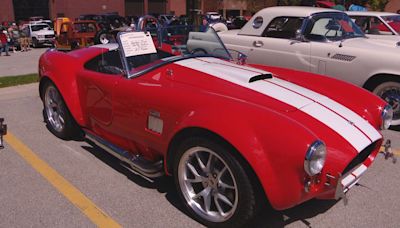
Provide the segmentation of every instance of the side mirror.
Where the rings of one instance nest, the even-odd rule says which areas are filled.
[[[300,29],[298,29],[297,31],[296,29],[295,35],[295,39],[300,41],[303,40],[303,36]]]
[[[238,53],[237,64],[242,65],[246,64],[247,60],[247,55],[244,54],[240,52]]]
[[[231,49],[228,49],[228,51],[232,57],[234,62],[240,65],[242,65],[246,64],[247,60],[247,55],[246,55],[243,53],[239,51]]]
[[[301,29],[297,29],[299,30],[296,30],[294,39],[291,39],[291,40],[290,44],[292,45],[296,43],[307,42],[309,42],[302,33]]]
[[[4,122],[4,119],[2,118],[0,118],[0,149],[3,149],[4,148],[3,139],[3,135],[6,135],[7,133],[7,125],[6,125],[2,122]]]

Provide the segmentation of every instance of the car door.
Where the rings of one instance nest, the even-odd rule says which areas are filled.
[[[248,38],[250,49],[248,54],[249,62],[252,63],[263,64],[277,66],[305,71],[310,71],[310,43],[295,40],[297,31],[301,29],[303,21],[303,18],[295,17],[278,17],[273,19],[263,32],[261,37],[257,36],[249,36]]]
[[[101,137],[121,147],[126,148],[130,144],[118,136],[114,121],[115,117],[114,112],[115,107],[114,98],[115,91],[118,89],[118,85],[124,78],[122,71],[122,65],[117,51],[109,51],[97,56],[86,63],[85,63],[83,68],[78,74],[78,83],[81,96],[79,98],[83,108],[83,111],[86,115],[87,128]]]
[[[161,149],[152,147],[151,145],[160,145],[159,140],[162,140],[162,134],[166,128],[173,128],[164,123],[162,119],[170,118],[171,114],[166,111],[169,107],[167,102],[159,101],[166,98],[159,95],[166,94],[164,90],[168,88],[162,86],[161,81],[164,77],[166,71],[158,68],[140,76],[132,78],[128,78],[124,75],[119,70],[123,69],[118,51],[111,51],[98,56],[86,63],[84,69],[78,74],[81,94],[81,101],[84,111],[87,115],[88,128],[96,134],[114,145],[121,147],[135,154],[141,154],[151,158],[151,151]],[[139,65],[134,65],[139,69],[146,70],[146,61],[139,61],[136,57],[135,61]],[[142,66],[138,62],[143,62]]]
[[[355,31],[352,26],[357,26],[354,24],[349,24],[350,19],[347,21],[339,15],[337,16],[322,15],[317,17],[316,17],[308,24],[304,35],[307,40],[309,40],[311,47],[311,67],[310,71],[314,73],[331,76],[342,80],[353,81],[353,77],[363,74],[363,69],[356,66],[359,66],[355,60],[357,59],[356,52],[343,35],[344,34],[358,33],[362,34],[361,31]]]

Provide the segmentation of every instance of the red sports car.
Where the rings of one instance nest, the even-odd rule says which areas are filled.
[[[53,134],[62,139],[70,139],[83,135],[126,163],[139,174],[151,178],[156,178],[163,175],[173,175],[182,202],[194,218],[208,226],[234,227],[246,224],[255,216],[260,205],[268,201],[277,210],[289,208],[314,198],[326,199],[341,198],[354,185],[373,162],[383,141],[380,129],[390,126],[392,110],[383,100],[365,90],[338,80],[318,75],[280,68],[245,64],[243,55],[226,49],[212,28],[202,32],[189,28],[185,44],[166,42],[167,33],[152,37],[146,32],[132,32],[119,34],[118,44],[101,45],[68,52],[48,51],[40,57],[40,95],[43,101],[45,121]]]

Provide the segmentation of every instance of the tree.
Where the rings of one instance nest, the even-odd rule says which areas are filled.
[[[390,1],[388,0],[369,0],[368,3],[371,9],[375,11],[384,11],[386,4]]]
[[[301,0],[279,0],[278,3],[278,5],[285,6],[296,6],[300,5]]]

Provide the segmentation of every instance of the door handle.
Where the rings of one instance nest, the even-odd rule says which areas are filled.
[[[263,42],[261,41],[254,41],[253,44],[254,47],[262,47],[263,46]]]

